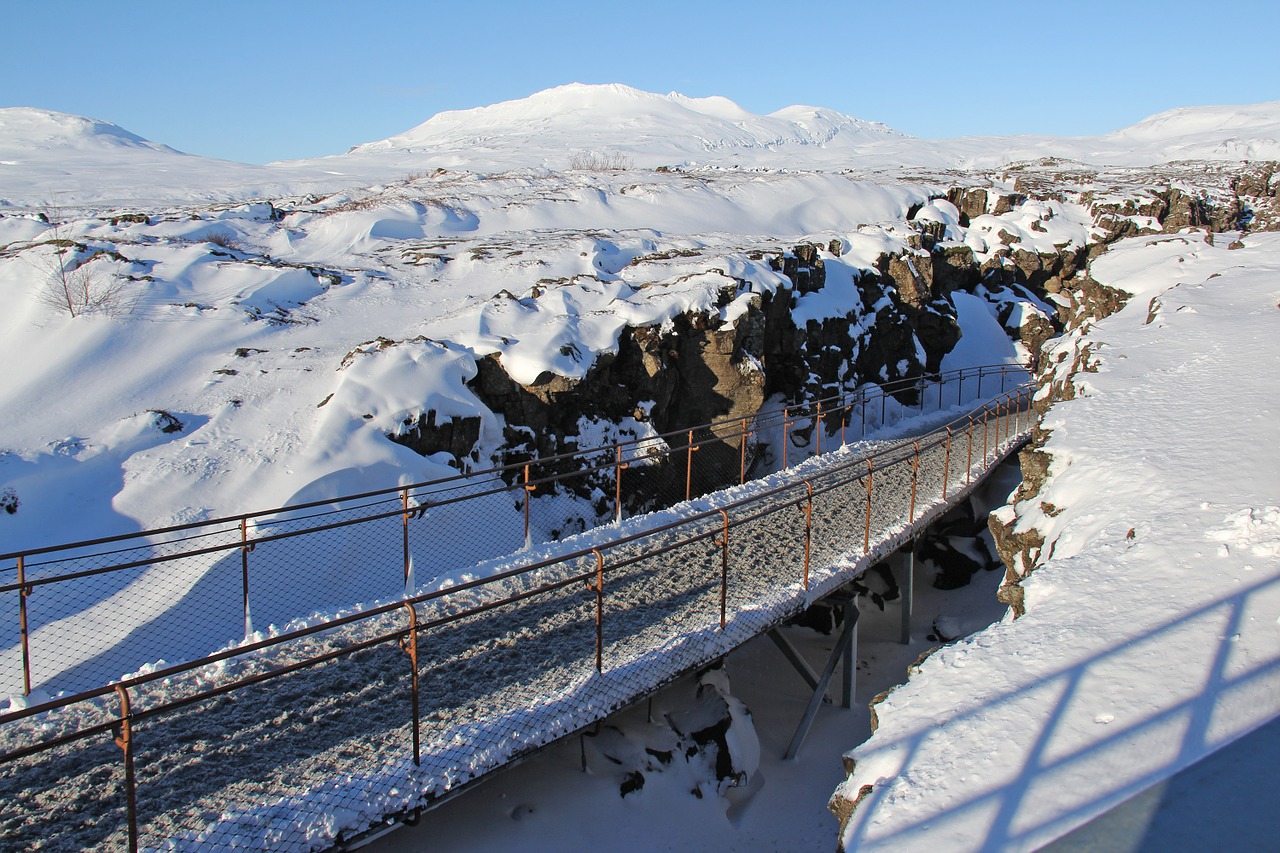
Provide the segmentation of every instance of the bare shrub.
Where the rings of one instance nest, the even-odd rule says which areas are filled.
[[[82,257],[87,248],[66,237],[64,225],[56,211],[50,210],[45,213],[51,225],[51,238],[42,244],[53,248],[52,256],[43,256],[35,263],[45,276],[36,296],[40,304],[58,313],[65,313],[72,318],[89,313],[102,313],[111,316],[127,313],[131,306],[127,298],[126,281],[108,272],[90,266],[99,253],[95,252]]]
[[[235,236],[229,233],[220,231],[213,231],[202,237],[205,242],[233,251],[243,251],[243,245]]]
[[[570,170],[585,171],[617,171],[631,169],[632,161],[628,155],[622,152],[578,152],[572,158],[569,166]]]

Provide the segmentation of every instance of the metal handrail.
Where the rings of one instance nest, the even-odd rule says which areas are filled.
[[[693,431],[713,431],[717,428],[741,426],[743,417],[717,419],[707,423],[646,437],[544,457],[533,457],[529,460],[410,484],[405,484],[359,493],[253,511],[212,519],[66,543],[0,553],[0,560],[11,560],[137,540],[140,545],[171,544],[177,540],[154,542],[154,537],[221,526],[340,503],[394,495],[407,489],[412,492],[430,488],[460,486],[485,476],[519,472],[526,465],[544,465],[646,444],[660,440],[667,444],[669,452],[688,448],[687,444],[672,445],[666,439],[678,439]],[[1010,374],[1026,374],[1025,368],[1008,364],[972,367],[864,386],[848,394],[843,393],[775,409],[761,410],[751,417],[753,421],[782,414],[785,421],[787,411],[838,401],[839,405],[825,414],[830,414],[873,399],[883,399],[905,390],[922,390],[930,384],[944,386],[954,380],[979,379],[998,374],[1004,379]],[[729,432],[715,436],[715,440],[740,437],[742,433]],[[330,512],[350,512],[354,507],[341,507]],[[103,553],[75,555],[79,558],[103,555]],[[548,482],[559,478],[550,476],[540,482]],[[3,566],[0,571],[10,571],[13,567]],[[27,562],[29,568],[43,564]],[[0,591],[11,591],[12,587],[0,587]]]
[[[0,725],[114,693],[118,685],[129,689],[198,669],[218,662],[279,646],[319,633],[388,614],[407,605],[422,604],[464,591],[494,584],[556,565],[564,564],[678,528],[690,526],[727,511],[738,510],[804,485],[804,480],[785,483],[719,507],[687,515],[668,523],[612,539],[606,543],[559,554],[497,573],[321,622],[208,655],[201,658],[126,678],[93,689],[0,714]],[[926,442],[912,439],[860,455],[821,472],[822,478],[860,468],[869,461],[895,454],[894,458],[874,469],[879,472],[918,456],[920,452],[944,443],[951,427],[963,423],[975,424],[971,412],[929,433]],[[463,610],[431,622],[418,623],[419,630],[469,616],[591,577],[594,570],[498,600]],[[182,699],[181,704],[218,695],[250,682],[233,682]],[[972,411],[991,412],[993,402],[1026,395],[1029,385],[1022,385]],[[352,651],[403,636],[403,629],[346,649]],[[18,752],[0,753],[0,765],[31,753],[29,748]],[[309,660],[271,671],[281,675],[321,659]],[[778,511],[805,499],[773,505],[762,514]],[[864,474],[854,474],[830,487],[834,488],[863,478]],[[687,544],[707,536],[702,533],[676,544]],[[80,739],[70,734],[53,745]],[[751,517],[731,522],[733,526],[751,521]],[[255,683],[270,673],[260,673],[252,677]],[[167,705],[149,709],[148,713],[157,713]],[[611,569],[628,564],[624,561],[613,565]],[[658,552],[646,552],[642,558]]]
[[[34,656],[30,653],[27,597],[39,589],[131,569],[176,562],[213,554],[242,553],[242,578],[246,641],[250,640],[249,552],[258,546],[397,517],[404,518],[405,577],[407,582],[410,563],[407,526],[413,513],[523,489],[527,544],[530,494],[548,483],[559,483],[607,470],[615,471],[615,519],[621,520],[622,471],[635,460],[624,461],[623,444],[619,443],[427,482],[436,487],[429,494],[413,493],[416,487],[404,486],[238,516],[238,524],[231,527],[227,518],[16,553],[16,578],[0,585],[0,594],[17,592],[23,692],[31,693]],[[986,375],[1000,374],[1002,390],[1010,373],[1026,374],[1012,364],[969,368],[878,386],[863,387],[850,394],[833,395],[820,400],[760,411],[752,418],[727,418],[702,427],[663,434],[665,458],[686,454],[685,499],[691,497],[692,453],[705,443],[738,441],[743,460],[740,482],[744,481],[747,438],[779,422],[784,430],[810,411],[815,422],[840,419],[842,444],[850,413],[860,404],[864,412],[877,393],[883,404],[892,389],[912,388],[919,394],[922,412],[929,383],[937,382],[939,409],[948,383],[957,381],[957,403],[963,401],[966,381],[977,378],[979,393]],[[203,528],[205,532],[180,538],[176,543],[192,543],[216,535],[224,539],[192,548],[178,548],[166,553],[138,553],[139,546],[38,562],[29,561],[28,556],[86,547],[96,542],[120,542],[170,531],[189,531]],[[390,502],[384,498],[392,493],[401,496],[400,506],[375,513],[248,536],[248,520],[278,513],[332,505],[336,501],[367,500],[362,508],[345,507],[279,521],[286,525],[331,518]],[[530,478],[530,469],[537,464],[601,455],[603,462],[538,478]],[[69,562],[68,569],[89,559],[131,552],[135,559],[32,577],[32,569]],[[712,430],[717,425],[732,427],[726,434],[695,438],[698,429]],[[506,482],[492,472],[523,472],[523,481]],[[158,550],[177,544],[172,541],[145,543]],[[629,447],[656,440],[653,436],[629,441]],[[837,400],[840,404],[823,410],[823,403]],[[677,437],[685,439],[684,444],[668,440]],[[432,495],[448,494],[442,499],[432,499]],[[609,450],[616,459],[608,462]]]
[[[720,629],[725,630],[729,532],[733,528],[806,502],[811,513],[814,496],[865,479],[867,484],[869,532],[872,472],[912,463],[912,508],[907,522],[915,523],[915,476],[922,452],[947,444],[945,467],[950,472],[952,438],[964,422],[970,438],[982,423],[984,468],[992,458],[987,443],[987,422],[994,411],[997,417],[994,459],[1000,459],[1030,427],[1018,425],[1018,418],[1032,400],[1032,385],[1028,381],[920,438],[911,438],[828,465],[805,477],[805,472],[787,469],[795,478],[712,509],[703,509],[651,528],[616,537],[605,543],[558,554],[484,577],[332,619],[190,661],[117,681],[100,687],[0,715],[0,726],[115,693],[121,705],[118,718],[90,724],[0,754],[0,765],[110,732],[123,751],[129,849],[138,849],[138,828],[133,727],[134,723],[393,641],[409,655],[413,698],[412,743],[414,764],[420,764],[419,680],[417,655],[420,632],[468,618],[586,581],[596,595],[595,667],[602,670],[603,626],[602,597],[607,576],[641,560],[710,538],[723,555],[720,576]],[[335,637],[344,645],[312,653],[303,659],[274,665],[266,660],[267,669],[178,695],[168,694],[149,707],[135,708],[130,691],[149,683],[189,673],[211,664],[285,645],[302,638],[390,615],[397,610],[408,611],[408,625],[366,636]],[[586,557],[595,557],[594,568],[576,571],[493,599],[419,622],[417,606],[460,592],[531,574],[549,566],[567,566]],[[689,530],[672,542],[665,542],[606,565],[604,554],[625,545],[675,530]],[[1001,451],[1000,417],[1015,416],[1013,430],[1006,428]],[[809,588],[809,550],[807,537],[804,558],[804,590]],[[769,499],[802,489],[802,495],[774,502]],[[831,480],[816,491],[812,482],[817,479]],[[705,522],[718,516],[720,521],[708,531]],[[753,511],[731,518],[729,513],[749,508]],[[974,465],[971,455],[965,464],[970,474]],[[871,552],[864,539],[863,555]]]

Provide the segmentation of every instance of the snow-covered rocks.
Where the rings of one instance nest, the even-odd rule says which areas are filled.
[[[1046,477],[1035,491],[1024,490],[996,517],[1011,535],[1035,538],[1012,562],[1026,613],[931,655],[909,682],[879,704],[877,733],[850,754],[851,773],[833,800],[845,849],[1034,849],[1280,714],[1280,686],[1275,675],[1280,648],[1272,615],[1280,605],[1273,484],[1280,478],[1275,455],[1256,451],[1274,444],[1268,401],[1275,357],[1274,334],[1280,242],[1274,235],[1251,235],[1234,252],[1198,233],[1127,240],[1094,262],[1090,273],[1105,285],[1134,295],[1125,309],[1087,327],[1091,370],[1069,379],[1075,393],[1044,414]]]

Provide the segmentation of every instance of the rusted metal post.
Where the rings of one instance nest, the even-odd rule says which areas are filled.
[[[782,443],[783,463],[783,470],[789,469],[788,455],[789,435],[790,418],[789,417],[789,407],[784,407],[783,412],[783,439]]]
[[[694,446],[693,437],[694,432],[691,428],[688,433],[686,480],[685,500],[688,501],[691,496],[691,483],[692,461],[693,453],[700,448]]]
[[[530,507],[532,494],[536,489],[537,485],[530,485],[530,465],[526,463],[523,467],[523,488],[525,493],[524,502],[524,539],[526,547],[530,544]]]
[[[985,406],[983,414],[983,452],[982,463],[985,469],[989,455],[988,452],[988,426],[990,418],[990,406]]]
[[[623,463],[622,458],[622,449],[619,443],[615,448],[615,522],[620,523],[622,519],[622,508],[621,499],[622,489],[621,472],[629,468],[629,463]]]
[[[939,400],[938,405],[938,411],[941,412],[943,408],[943,399],[945,384],[945,380],[940,374],[938,381],[938,396]]]
[[[400,640],[401,647],[407,654],[410,660],[411,667],[412,717],[412,739],[413,757],[415,765],[421,765],[420,750],[420,713],[418,657],[418,643],[416,610],[411,603],[405,601],[404,606],[408,612],[408,635]]]
[[[916,501],[919,464],[920,445],[918,439],[912,443],[915,451],[912,462],[912,479],[909,509],[909,516],[908,520],[909,524],[914,523],[914,512]]]
[[[911,632],[910,630],[914,599],[914,579],[916,539],[912,539],[906,549],[903,570],[903,576],[900,591],[901,606],[900,615],[900,643],[907,646],[910,642]]]
[[[244,627],[244,635],[247,640],[253,632],[251,608],[249,590],[249,554],[253,549],[253,545],[248,542],[247,531],[247,518],[242,517],[240,524],[241,540],[242,586],[242,608]]]
[[[748,430],[748,419],[743,417],[742,421],[740,437],[740,485],[745,483],[745,454],[747,439],[751,434]]]
[[[805,540],[803,582],[805,591],[809,589],[810,562],[811,556],[812,521],[813,491],[812,481],[806,480],[807,494],[805,509]]]
[[[409,534],[409,490],[406,486],[401,492],[402,512],[402,530],[403,572],[406,594],[410,594],[409,585],[411,570]]]
[[[815,424],[816,440],[816,455],[822,455],[822,435],[824,428],[822,417],[822,404],[819,400],[816,405],[817,407],[817,412]]]
[[[729,518],[726,510],[721,509],[720,513],[722,517],[723,525],[720,538],[717,542],[713,534],[713,541],[721,550],[722,563],[721,570],[720,608],[720,626],[721,630],[725,629],[727,622],[727,578],[729,554],[728,550],[729,534]]]
[[[844,446],[847,444],[846,437],[846,431],[849,420],[849,406],[842,402],[841,431],[841,445]]]
[[[997,401],[995,409],[994,422],[994,434],[992,451],[993,457],[999,454],[1001,446],[1001,439],[1003,422],[1006,411],[1007,398],[1002,398]]]
[[[128,849],[130,853],[136,853],[138,849],[136,796],[136,779],[135,775],[132,732],[132,719],[129,696],[127,690],[123,685],[117,684],[115,689],[121,705],[121,716],[114,742],[123,749],[127,810],[128,836]]]
[[[947,436],[945,447],[945,453],[944,472],[942,490],[942,495],[944,502],[947,497],[951,454],[952,434],[952,428],[946,426]]]
[[[869,554],[869,538],[871,522],[873,484],[873,471],[874,467],[872,459],[868,457],[867,462],[868,469],[867,478],[866,511],[865,515],[864,538],[863,549],[864,555]]]
[[[24,695],[31,695],[31,671],[27,606],[27,598],[31,592],[31,588],[25,584],[25,558],[20,554],[17,558],[17,580],[19,587],[19,613],[24,691]]]
[[[604,564],[602,552],[598,549],[593,549],[592,553],[595,555],[597,562],[596,577],[594,586],[588,585],[596,594],[596,666],[597,672],[602,672],[603,616],[603,568]]]
[[[972,458],[973,442],[974,422],[973,415],[968,415],[968,425],[967,434],[968,442],[966,470],[966,478],[965,480],[966,486],[970,484],[972,472]]]
[[[866,393],[864,390],[861,394],[860,419],[860,440],[865,439],[866,431],[866,412],[867,400]]]

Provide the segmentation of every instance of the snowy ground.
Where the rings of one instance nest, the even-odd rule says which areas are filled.
[[[797,303],[798,321],[854,314],[864,334],[873,321],[854,282],[884,252],[903,252],[914,232],[905,217],[939,185],[913,182],[877,185],[838,175],[719,175],[686,180],[654,172],[490,177],[451,173],[313,200],[152,210],[147,223],[120,220],[109,212],[70,216],[58,227],[25,216],[0,216],[0,323],[0,360],[23,367],[0,376],[0,487],[14,496],[16,513],[0,513],[0,553],[156,527],[447,476],[453,469],[385,438],[430,409],[449,417],[481,416],[484,428],[476,451],[482,458],[502,442],[502,424],[466,386],[480,357],[496,353],[513,379],[529,383],[544,370],[579,379],[602,353],[615,352],[624,324],[660,326],[682,312],[703,312],[732,325],[752,296],[790,284],[767,261],[809,235],[824,247],[835,238],[844,249],[839,259],[824,252],[828,284]],[[1083,246],[1095,235],[1088,212],[1078,204],[1044,202],[947,230],[982,261],[1003,247],[995,234],[1011,231],[1028,247]],[[70,316],[50,310],[39,298],[55,256],[52,239],[74,239],[87,248],[75,256],[99,281],[123,283],[130,310]],[[1018,358],[995,318],[1009,299],[1025,302],[1017,316],[1030,316],[1048,307],[1010,289],[978,301],[960,316],[967,343],[944,367]],[[153,420],[156,410],[172,414],[182,429],[163,433]],[[992,341],[986,352],[975,353],[969,341]]]
[[[254,168],[183,155],[112,126],[39,111],[0,110],[0,360],[9,366],[0,384],[0,551],[189,520],[441,474],[447,469],[384,438],[429,401],[458,415],[476,411],[465,385],[477,357],[496,352],[518,377],[549,367],[574,376],[615,344],[619,321],[661,323],[680,310],[720,311],[726,323],[743,297],[781,283],[764,259],[802,239],[839,242],[842,258],[827,257],[828,287],[797,305],[799,317],[824,317],[856,305],[855,273],[912,238],[908,211],[953,183],[947,169],[1051,154],[1107,164],[1275,156],[1276,104],[1172,111],[1100,139],[905,140],[891,130],[808,107],[753,118],[726,101],[649,95],[617,87],[567,87],[524,101],[439,117],[386,143],[319,160]],[[1096,278],[1138,293],[1126,312],[1096,328],[1101,372],[1082,377],[1084,396],[1052,413],[1055,484],[1018,515],[1054,543],[1053,559],[1026,584],[1029,615],[929,658],[923,676],[881,705],[882,728],[861,751],[853,785],[876,784],[849,830],[863,843],[1034,846],[1280,711],[1274,683],[1277,531],[1272,416],[1277,249],[1271,237],[1247,237],[1241,250],[1194,235],[1134,240],[1093,264]],[[1088,210],[1072,202],[1036,202],[1007,214],[947,224],[945,241],[988,259],[1006,230],[1025,247],[1081,246],[1097,234]],[[77,258],[102,282],[124,283],[127,309],[64,317],[37,298],[55,257],[52,240],[78,241]],[[956,304],[966,336],[946,368],[1014,357],[991,299],[960,296]],[[627,158],[635,169],[572,168],[574,156]],[[188,826],[223,820],[216,801],[177,818]],[[254,727],[233,748],[256,758],[268,730]],[[505,143],[483,151],[470,144],[486,121]],[[354,817],[328,813],[307,826],[322,832]],[[1008,192],[1028,171],[983,178]],[[529,145],[521,131],[568,116]],[[174,759],[183,773],[203,775],[194,753]],[[619,119],[590,125],[587,106]],[[636,116],[653,132],[628,149],[637,136]],[[379,336],[403,342],[394,347],[367,346]],[[949,218],[941,204],[916,215]],[[1045,783],[1072,795],[1039,796]],[[1045,309],[1024,298],[1017,314]],[[183,426],[169,433],[159,409]]]
[[[1229,249],[1232,235],[1218,235],[1213,245],[1195,233],[1128,240],[1092,265],[1095,278],[1136,294],[1124,310],[1088,332],[1098,371],[1077,376],[1078,399],[1055,405],[1043,424],[1050,430],[1051,481],[1036,499],[1017,505],[1018,530],[1038,528],[1046,538],[1044,562],[1025,583],[1026,612],[932,655],[913,679],[877,707],[881,726],[872,738],[851,753],[858,765],[841,790],[850,799],[869,786],[842,839],[847,849],[1030,851],[1280,714],[1280,513],[1276,492],[1280,469],[1274,406],[1280,320],[1280,237],[1268,234],[1246,236],[1243,248]],[[1275,838],[1222,839],[1223,846],[1264,850]],[[1068,353],[1077,342],[1067,339],[1057,346]]]
[[[165,849],[189,850],[211,845],[302,851],[325,847],[339,831],[355,830],[450,790],[644,695],[683,671],[705,665],[868,568],[907,537],[913,466],[880,460],[873,506],[870,556],[862,555],[861,530],[847,519],[862,516],[866,491],[856,477],[865,469],[853,447],[812,459],[772,478],[695,501],[695,509],[772,487],[805,476],[813,483],[813,564],[808,592],[800,583],[806,529],[794,489],[763,501],[777,507],[764,516],[733,511],[729,543],[728,623],[721,629],[716,604],[721,553],[707,544],[720,525],[718,513],[686,530],[653,532],[635,541],[602,549],[607,555],[603,673],[594,672],[594,598],[574,576],[585,567],[578,559],[421,605],[418,618],[429,621],[541,584],[546,592],[497,609],[439,623],[420,632],[418,666],[424,686],[422,766],[411,762],[407,660],[390,642],[404,621],[394,613],[187,674],[131,687],[136,726],[143,837]],[[123,838],[118,750],[95,740],[9,765],[0,782],[14,806],[0,813],[6,835],[17,844],[55,849],[108,848]],[[146,712],[204,687],[379,636],[389,640],[324,665],[154,717]],[[2,733],[10,749],[110,720],[117,711],[114,698],[14,721]],[[939,445],[921,454],[916,522],[941,513],[944,453]],[[967,453],[950,455],[950,501],[966,493]],[[909,444],[889,456],[910,459]]]

